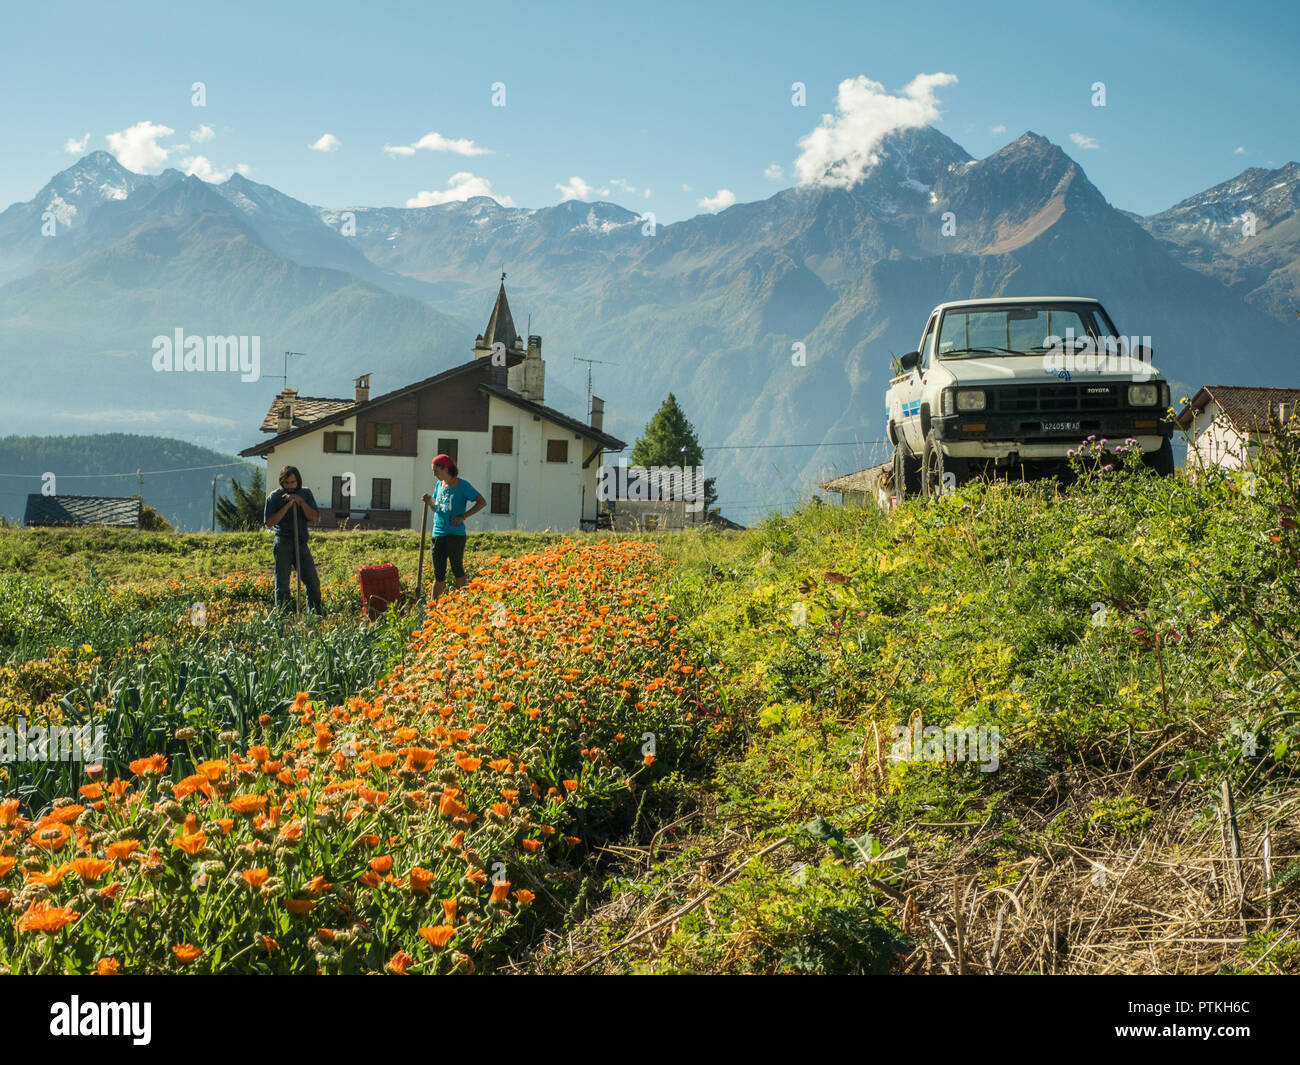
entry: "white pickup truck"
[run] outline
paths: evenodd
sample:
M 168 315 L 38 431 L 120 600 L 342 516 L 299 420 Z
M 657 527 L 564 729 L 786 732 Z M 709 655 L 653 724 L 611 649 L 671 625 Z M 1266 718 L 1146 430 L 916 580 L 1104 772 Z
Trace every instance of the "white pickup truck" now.
M 941 494 L 988 470 L 1041 472 L 1066 466 L 1069 452 L 1091 435 L 1112 448 L 1133 439 L 1150 467 L 1164 475 L 1173 473 L 1171 426 L 1163 416 L 1169 405 L 1169 386 L 1151 364 L 1149 338 L 1121 337 L 1098 300 L 1080 297 L 1009 297 L 943 303 L 931 311 L 918 350 L 901 356 L 887 392 L 888 438 L 893 446 L 895 496 L 900 502 L 908 493 Z

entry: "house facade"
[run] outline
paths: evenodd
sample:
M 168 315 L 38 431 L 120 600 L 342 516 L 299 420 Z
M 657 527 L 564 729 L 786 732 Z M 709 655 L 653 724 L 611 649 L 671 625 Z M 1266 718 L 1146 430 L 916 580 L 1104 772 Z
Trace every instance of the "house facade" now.
M 603 406 L 595 401 L 589 425 L 544 405 L 545 370 L 539 336 L 529 336 L 526 348 L 516 333 L 502 282 L 486 331 L 476 338 L 472 360 L 421 381 L 371 398 L 370 373 L 356 378 L 353 399 L 301 397 L 291 388 L 277 396 L 261 427 L 270 438 L 239 453 L 267 460 L 267 486 L 275 486 L 281 466 L 296 465 L 322 512 L 318 527 L 421 528 L 423 493 L 433 491 L 432 460 L 440 452 L 452 456 L 461 475 L 482 494 L 488 506 L 474 518 L 474 530 L 572 530 L 598 515 L 597 478 L 606 451 L 622 451 L 627 445 L 603 431 Z
M 1190 437 L 1185 467 L 1192 471 L 1219 469 L 1231 471 L 1253 468 L 1259 448 L 1268 442 L 1270 421 L 1275 418 L 1282 424 L 1294 424 L 1291 419 L 1300 417 L 1300 389 L 1230 386 L 1203 386 L 1178 415 L 1178 422 Z

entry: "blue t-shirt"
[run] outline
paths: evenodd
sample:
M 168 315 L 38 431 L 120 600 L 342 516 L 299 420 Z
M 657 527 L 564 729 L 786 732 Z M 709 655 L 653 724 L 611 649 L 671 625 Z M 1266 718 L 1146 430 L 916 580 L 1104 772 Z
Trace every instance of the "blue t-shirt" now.
M 466 536 L 467 532 L 463 523 L 453 524 L 450 519 L 464 514 L 468 505 L 478 498 L 479 492 L 464 478 L 460 478 L 455 485 L 449 488 L 441 480 L 437 483 L 432 494 L 434 515 L 433 536 L 452 535 Z

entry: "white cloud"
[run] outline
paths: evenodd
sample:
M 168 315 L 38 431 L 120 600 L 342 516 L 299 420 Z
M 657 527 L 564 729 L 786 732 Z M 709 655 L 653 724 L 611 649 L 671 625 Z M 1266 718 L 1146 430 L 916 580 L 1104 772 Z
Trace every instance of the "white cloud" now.
M 325 133 L 313 143 L 308 145 L 309 150 L 324 152 L 331 152 L 336 151 L 340 147 L 341 143 L 337 137 L 331 133 Z
M 464 156 L 474 156 L 491 153 L 491 150 L 475 145 L 473 141 L 467 138 L 449 139 L 436 132 L 430 132 L 409 145 L 384 145 L 383 151 L 391 157 L 414 155 L 417 150 L 444 151 Z
M 610 195 L 609 187 L 599 188 L 591 185 L 578 176 L 572 176 L 567 184 L 558 184 L 554 187 L 561 193 L 561 201 L 572 200 L 585 200 L 595 196 L 605 197 Z
M 106 139 L 110 150 L 125 168 L 139 174 L 161 169 L 169 154 L 178 149 L 160 146 L 157 142 L 160 138 L 170 137 L 175 132 L 171 128 L 148 121 L 142 121 L 122 131 L 107 134 Z
M 783 181 L 785 176 L 783 168 L 780 164 L 773 163 L 764 170 L 764 176 L 770 180 L 777 181 Z
M 651 198 L 652 193 L 650 189 L 646 188 L 643 194 L 645 198 Z
M 639 190 L 624 179 L 617 178 L 610 180 L 610 185 L 621 190 L 631 195 L 636 195 Z
M 993 126 L 989 129 L 989 134 L 1001 134 L 1007 132 L 1007 127 L 1003 124 L 1000 123 Z
M 1100 149 L 1100 144 L 1094 138 L 1080 133 L 1074 132 L 1069 134 L 1070 140 L 1082 150 L 1096 150 Z
M 421 191 L 406 201 L 406 207 L 427 207 L 452 202 L 460 202 L 476 196 L 489 196 L 503 206 L 510 207 L 516 206 L 510 196 L 502 196 L 492 192 L 490 181 L 486 178 L 478 177 L 468 172 L 457 172 L 450 177 L 448 189 Z
M 233 169 L 221 170 L 217 168 L 204 156 L 196 156 L 182 160 L 180 167 L 184 174 L 195 176 L 208 183 L 220 183 L 225 181 L 233 174 Z
M 698 200 L 698 205 L 708 211 L 719 211 L 736 203 L 736 195 L 729 189 L 719 189 L 715 195 Z
M 681 190 L 685 192 L 689 192 L 693 191 L 693 187 L 687 184 L 683 183 L 681 186 Z
M 74 138 L 70 138 L 66 141 L 64 151 L 70 154 L 79 155 L 84 152 L 88 145 L 90 134 L 88 131 L 80 140 Z
M 939 112 L 934 93 L 936 89 L 957 82 L 956 76 L 948 73 L 919 74 L 896 96 L 888 94 L 882 85 L 863 76 L 843 80 L 838 87 L 834 115 L 824 114 L 820 125 L 797 141 L 801 153 L 794 166 L 801 185 L 849 188 L 858 183 L 879 158 L 875 150 L 884 137 L 895 130 L 920 127 L 938 120 Z
M 240 163 L 235 166 L 236 171 L 242 175 L 246 176 L 250 173 L 252 168 L 247 164 L 243 163 Z
M 215 138 L 216 134 L 212 127 L 206 124 L 202 124 L 195 130 L 191 130 L 189 134 L 190 140 L 195 143 L 204 143 Z
M 1245 150 L 1244 146 L 1239 146 L 1235 148 L 1233 154 L 1238 155 L 1245 154 Z

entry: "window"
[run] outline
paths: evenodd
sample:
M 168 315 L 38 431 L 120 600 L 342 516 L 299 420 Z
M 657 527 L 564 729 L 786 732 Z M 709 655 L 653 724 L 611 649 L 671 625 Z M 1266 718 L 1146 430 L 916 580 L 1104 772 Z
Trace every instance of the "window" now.
M 568 441 L 564 439 L 547 439 L 546 462 L 564 463 L 568 463 Z
M 510 484 L 493 482 L 491 486 L 491 514 L 510 514 Z
M 391 509 L 391 478 L 372 478 L 371 501 L 370 505 L 372 509 Z
M 933 358 L 933 352 L 936 320 L 933 316 L 927 325 L 919 350 L 920 354 L 920 361 L 919 365 L 923 368 L 928 368 Z
M 400 423 L 382 422 L 371 422 L 365 426 L 366 447 L 370 449 L 399 451 L 402 447 L 402 427 Z
M 332 481 L 332 509 L 335 511 L 350 512 L 350 501 L 344 490 L 345 479 L 341 476 L 333 476 Z
M 324 452 L 329 453 L 345 453 L 349 454 L 353 452 L 353 432 L 324 432 Z
M 453 463 L 458 464 L 458 439 L 454 438 L 439 438 L 437 442 L 437 454 L 446 454 L 452 459 Z
M 513 454 L 513 426 L 494 426 L 492 433 L 492 454 Z

